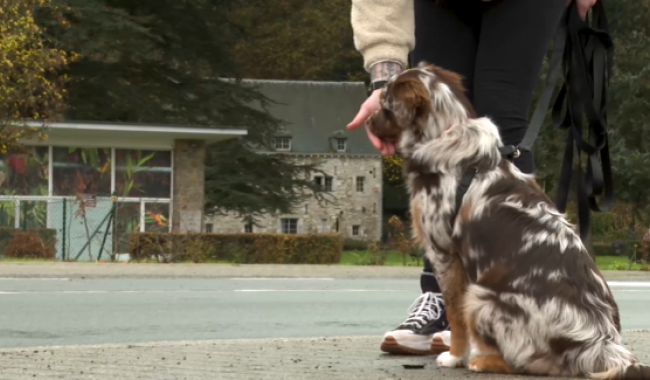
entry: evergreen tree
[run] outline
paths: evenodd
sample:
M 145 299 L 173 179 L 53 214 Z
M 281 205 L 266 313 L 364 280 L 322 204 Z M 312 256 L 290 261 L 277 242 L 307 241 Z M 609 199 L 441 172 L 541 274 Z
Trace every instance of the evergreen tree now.
M 609 108 L 613 167 L 615 184 L 614 188 L 616 199 L 628 203 L 630 212 L 629 226 L 633 231 L 639 221 L 645 223 L 641 226 L 647 231 L 650 221 L 650 146 L 650 23 L 650 0 L 623 0 L 615 1 L 609 0 L 606 4 L 615 46 L 615 71 L 610 92 L 611 104 Z

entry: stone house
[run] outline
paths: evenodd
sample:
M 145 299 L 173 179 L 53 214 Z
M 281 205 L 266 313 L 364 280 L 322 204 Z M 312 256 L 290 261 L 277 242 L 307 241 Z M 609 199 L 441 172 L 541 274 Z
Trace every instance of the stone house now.
M 379 240 L 382 233 L 382 157 L 369 142 L 364 130 L 346 131 L 346 124 L 353 119 L 367 95 L 365 85 L 361 82 L 323 82 L 301 81 L 250 80 L 248 82 L 257 86 L 259 90 L 279 104 L 271 106 L 269 110 L 273 116 L 286 122 L 281 131 L 275 136 L 275 151 L 260 151 L 259 154 L 270 154 L 283 153 L 302 163 L 318 163 L 318 168 L 326 174 L 312 174 L 313 181 L 325 187 L 331 202 L 325 204 L 312 198 L 297 207 L 289 214 L 269 214 L 259 218 L 256 226 L 245 222 L 244 216 L 235 214 L 206 216 L 204 226 L 205 232 L 228 233 L 285 233 L 290 234 L 338 232 L 347 238 L 363 240 Z

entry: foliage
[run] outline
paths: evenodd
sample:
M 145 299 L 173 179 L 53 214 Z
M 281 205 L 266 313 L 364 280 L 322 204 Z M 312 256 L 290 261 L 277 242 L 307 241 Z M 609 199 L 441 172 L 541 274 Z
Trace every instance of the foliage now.
M 388 252 L 382 249 L 379 243 L 374 241 L 369 241 L 371 242 L 367 242 L 367 246 L 366 255 L 359 259 L 358 265 L 384 266 L 388 255 Z
M 55 245 L 56 243 L 56 230 L 52 229 L 39 229 L 24 231 L 11 228 L 0 228 L 0 255 L 9 258 L 36 259 L 43 259 L 54 260 L 56 253 Z
M 369 241 L 346 239 L 344 239 L 343 254 L 339 264 L 348 265 L 355 265 L 384 266 L 389 256 L 390 252 L 384 249 L 378 241 Z
M 314 197 L 321 202 L 329 202 L 329 197 L 323 187 L 315 183 L 311 178 L 311 173 L 320 172 L 316 164 L 298 164 L 288 156 L 281 154 L 253 154 L 246 147 L 235 142 L 226 142 L 211 150 L 209 164 L 206 168 L 206 197 L 205 201 L 207 214 L 224 214 L 230 211 L 236 211 L 247 221 L 256 225 L 257 217 L 269 213 L 292 213 L 292 209 L 298 206 L 307 199 Z
M 341 236 L 337 234 L 305 234 L 295 235 L 273 234 L 185 234 L 163 233 L 133 233 L 130 238 L 130 254 L 132 259 L 137 261 L 154 257 L 167 262 L 207 260 L 259 264 L 263 263 L 284 264 L 332 264 L 340 261 L 343 244 Z M 205 247 L 210 247 L 210 251 L 204 251 Z
M 3 118 L 0 122 L 0 153 L 5 154 L 10 149 L 20 145 L 20 140 L 35 137 L 45 139 L 44 129 L 26 125 L 26 121 L 38 120 L 44 122 L 59 117 L 65 106 L 65 85 L 67 77 L 61 73 L 68 63 L 76 60 L 76 55 L 48 45 L 47 41 L 43 38 L 42 31 L 35 21 L 34 14 L 36 9 L 46 10 L 61 27 L 65 28 L 67 22 L 55 17 L 61 9 L 50 6 L 50 0 L 0 0 L 0 75 L 0 114 Z
M 396 216 L 393 216 L 387 221 L 390 229 L 389 234 L 389 243 L 392 248 L 399 252 L 402 258 L 405 267 L 407 264 L 407 257 L 410 257 L 419 263 L 420 257 L 418 253 L 418 248 L 410 234 L 410 230 L 405 225 L 401 219 Z
M 353 239 L 349 238 L 345 238 L 343 241 L 343 251 L 364 251 L 368 249 L 368 242 L 361 240 Z
M 610 119 L 609 124 L 612 131 L 612 154 L 617 199 L 629 203 L 631 214 L 630 227 L 634 228 L 638 221 L 643 221 L 647 227 L 647 218 L 650 211 L 649 202 L 650 177 L 647 172 L 650 167 L 650 25 L 646 22 L 650 17 L 650 1 L 646 0 L 635 1 L 629 0 L 607 1 L 608 16 L 611 20 L 611 28 L 614 32 L 615 54 L 615 70 L 610 91 L 611 101 L 609 108 Z
M 650 253 L 650 232 L 646 232 L 643 237 L 642 241 L 639 247 L 640 259 L 640 260 L 642 264 L 646 269 L 648 266 L 648 260 Z
M 392 185 L 397 186 L 403 186 L 403 159 L 398 155 L 391 156 L 382 156 L 383 162 L 383 177 L 385 181 Z
M 311 171 L 311 166 L 302 166 L 282 156 L 253 154 L 255 148 L 269 147 L 281 121 L 274 118 L 267 112 L 268 105 L 274 103 L 255 88 L 245 85 L 239 80 L 237 65 L 228 54 L 247 32 L 233 20 L 232 7 L 244 4 L 235 0 L 141 0 L 136 2 L 125 0 L 51 0 L 70 8 L 63 15 L 71 27 L 66 30 L 49 17 L 40 17 L 40 23 L 47 29 L 48 37 L 62 49 L 80 52 L 81 58 L 69 66 L 70 107 L 66 116 L 72 119 L 107 122 L 162 123 L 197 126 L 207 128 L 245 128 L 249 132 L 245 138 L 230 140 L 208 147 L 206 176 L 206 212 L 237 211 L 244 215 L 271 209 L 285 211 L 304 199 L 302 193 L 310 194 L 321 190 L 295 176 L 297 172 Z M 128 177 L 122 192 L 128 189 Z
M 613 209 L 611 213 L 631 216 L 626 218 L 630 223 L 625 227 L 618 226 L 619 231 L 629 229 L 634 230 L 637 222 L 647 223 L 650 211 L 647 190 L 650 186 L 650 178 L 647 174 L 647 169 L 650 165 L 650 141 L 648 137 L 650 130 L 650 34 L 650 27 L 646 21 L 650 16 L 650 1 L 621 0 L 604 2 L 610 25 L 610 31 L 614 41 L 614 71 L 609 91 L 608 120 L 610 151 L 615 185 L 614 189 L 616 200 L 629 204 L 629 208 L 620 207 Z M 547 193 L 555 195 L 560 162 L 563 156 L 566 134 L 553 128 L 549 111 L 545 124 L 535 145 L 536 167 L 538 182 Z M 592 213 L 592 225 L 603 214 Z M 545 74 L 549 64 L 545 60 L 544 67 Z M 537 92 L 537 97 L 543 83 L 543 77 Z
M 246 32 L 234 45 L 230 51 L 239 68 L 241 75 L 248 78 L 301 80 L 333 80 L 342 81 L 367 79 L 361 56 L 354 48 L 352 30 L 350 22 L 350 0 L 311 1 L 297 0 L 252 0 L 233 4 L 232 9 L 233 18 Z
M 0 171 L 0 193 L 5 196 L 20 195 L 26 196 L 30 195 L 35 196 L 42 196 L 48 194 L 48 177 L 49 179 L 48 166 L 50 157 L 47 147 L 12 146 L 6 154 L 0 154 L 0 161 L 2 164 Z
M 135 174 L 146 171 L 147 169 L 144 165 L 155 156 L 155 153 L 151 153 L 146 155 L 141 151 L 136 151 L 135 161 L 131 154 L 126 154 L 123 175 L 124 177 L 123 182 L 124 182 L 123 186 L 122 197 L 126 197 L 130 196 L 133 189 L 138 190 L 139 193 L 144 195 L 145 191 L 143 190 L 141 185 L 137 184 L 135 180 Z

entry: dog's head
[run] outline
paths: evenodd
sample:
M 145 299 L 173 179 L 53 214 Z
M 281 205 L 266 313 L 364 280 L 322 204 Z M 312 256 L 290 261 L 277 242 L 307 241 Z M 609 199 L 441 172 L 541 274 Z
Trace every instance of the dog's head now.
M 381 140 L 391 143 L 397 143 L 401 151 L 410 150 L 415 144 L 425 142 L 438 137 L 443 133 L 445 129 L 466 119 L 474 116 L 474 112 L 465 95 L 461 76 L 425 62 L 421 62 L 416 68 L 409 69 L 391 78 L 381 92 L 381 109 L 369 118 L 367 122 L 370 130 Z

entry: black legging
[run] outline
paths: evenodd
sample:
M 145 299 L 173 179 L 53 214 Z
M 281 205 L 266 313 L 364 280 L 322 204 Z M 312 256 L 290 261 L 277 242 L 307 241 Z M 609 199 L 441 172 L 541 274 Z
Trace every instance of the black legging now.
M 504 144 L 518 144 L 525 135 L 533 92 L 539 80 L 543 59 L 559 23 L 567 0 L 494 0 L 487 2 L 476 0 L 414 0 L 416 45 L 410 57 L 412 67 L 423 60 L 460 74 L 465 78 L 464 84 L 477 115 L 490 117 L 499 127 Z M 423 291 L 439 292 L 439 286 L 433 275 L 431 264 L 425 257 L 421 286 Z M 524 172 L 533 173 L 534 165 L 532 152 L 525 152 L 514 163 Z

